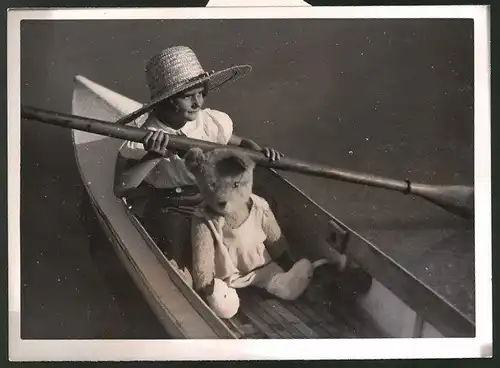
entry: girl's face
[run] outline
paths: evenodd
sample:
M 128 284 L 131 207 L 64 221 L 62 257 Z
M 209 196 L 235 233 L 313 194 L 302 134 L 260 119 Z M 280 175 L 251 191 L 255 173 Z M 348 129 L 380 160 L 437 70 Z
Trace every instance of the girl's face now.
M 195 120 L 200 110 L 202 109 L 206 95 L 206 88 L 204 84 L 200 84 L 185 90 L 159 104 L 155 110 L 157 117 L 172 126 L 173 128 L 182 127 L 186 122 Z

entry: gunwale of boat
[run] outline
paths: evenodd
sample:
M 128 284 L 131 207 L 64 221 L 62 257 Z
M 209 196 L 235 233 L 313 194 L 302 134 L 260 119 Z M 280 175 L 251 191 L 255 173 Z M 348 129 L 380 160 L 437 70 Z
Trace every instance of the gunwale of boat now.
M 459 311 L 404 269 L 393 260 L 368 241 L 336 219 L 287 180 L 273 170 L 264 169 L 267 174 L 286 188 L 305 201 L 322 217 L 332 220 L 334 227 L 351 235 L 345 250 L 347 254 L 355 258 L 369 273 L 384 276 L 382 266 L 388 267 L 390 272 L 385 277 L 386 281 L 395 275 L 401 275 L 405 278 L 405 282 L 418 294 L 426 296 L 433 306 L 437 306 L 442 309 L 436 313 L 425 310 L 426 306 L 412 300 L 408 307 L 426 312 L 436 320 L 440 313 L 444 313 L 447 319 L 440 327 L 447 329 L 446 323 L 457 322 L 463 330 L 468 329 L 468 319 Z M 179 274 L 147 234 L 138 220 L 130 212 L 123 201 L 119 201 L 129 220 L 163 270 L 166 285 L 170 283 L 171 292 L 183 299 L 184 310 L 190 310 L 195 319 L 206 324 L 204 334 L 210 338 L 241 338 L 242 332 L 237 323 L 230 321 L 224 322 L 218 318 L 189 286 L 182 279 Z M 144 290 L 153 286 L 147 280 L 143 280 L 135 274 L 140 274 L 143 278 L 147 278 L 129 253 L 127 246 L 116 232 L 113 234 L 114 227 L 112 221 L 100 207 L 98 201 L 93 195 L 92 187 L 86 183 L 84 171 L 80 164 L 76 140 L 76 134 L 90 134 L 72 131 L 72 136 L 78 168 L 87 192 L 91 199 L 94 208 L 102 225 L 114 239 L 115 247 L 121 258 L 128 266 L 129 271 L 142 290 L 158 316 L 164 319 L 163 323 L 166 329 L 175 337 L 192 337 L 194 328 L 192 323 L 190 333 L 182 323 L 184 318 L 171 313 L 170 306 L 162 305 L 158 308 L 159 299 L 151 296 L 151 290 Z M 123 100 L 113 103 L 104 99 L 102 103 L 107 103 L 112 110 L 121 111 L 115 106 Z M 402 285 L 396 285 L 396 290 L 392 290 L 397 298 L 401 297 Z M 127 98 L 114 92 L 117 98 Z M 127 103 L 138 103 L 132 100 L 128 99 Z M 380 280 L 384 285 L 384 277 Z M 199 335 L 197 331 L 194 335 Z

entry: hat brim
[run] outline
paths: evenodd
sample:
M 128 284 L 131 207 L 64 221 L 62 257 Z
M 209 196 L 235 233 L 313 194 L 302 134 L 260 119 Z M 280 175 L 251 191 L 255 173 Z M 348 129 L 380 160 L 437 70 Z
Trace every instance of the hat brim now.
M 249 74 L 252 69 L 250 65 L 237 65 L 207 75 L 185 83 L 173 90 L 166 91 L 150 101 L 135 111 L 119 119 L 116 123 L 123 125 L 127 124 L 133 120 L 150 111 L 159 103 L 185 90 L 201 83 L 208 82 L 208 91 L 214 91 L 218 90 L 223 86 L 233 82 Z

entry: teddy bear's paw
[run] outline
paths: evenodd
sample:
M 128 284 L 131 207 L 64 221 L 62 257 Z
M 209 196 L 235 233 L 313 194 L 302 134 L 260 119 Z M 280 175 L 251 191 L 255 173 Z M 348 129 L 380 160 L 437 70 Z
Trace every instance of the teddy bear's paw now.
M 214 279 L 214 289 L 212 295 L 208 296 L 207 299 L 208 306 L 210 307 L 219 318 L 229 319 L 235 316 L 239 309 L 240 303 L 239 298 L 235 289 L 228 286 L 226 283 L 219 279 Z
M 267 287 L 267 291 L 274 295 L 275 295 L 282 299 L 289 300 L 294 300 L 301 296 L 311 282 L 314 267 L 310 261 L 306 259 L 302 259 L 297 262 L 294 265 L 288 272 L 275 275 Z
M 302 258 L 294 264 L 294 266 L 287 272 L 293 274 L 297 276 L 298 277 L 304 277 L 311 278 L 313 274 L 314 269 L 314 265 L 308 259 L 304 258 Z
M 191 274 L 187 268 L 185 267 L 182 269 L 178 269 L 178 271 L 181 277 L 188 285 L 188 286 L 193 287 L 193 279 Z

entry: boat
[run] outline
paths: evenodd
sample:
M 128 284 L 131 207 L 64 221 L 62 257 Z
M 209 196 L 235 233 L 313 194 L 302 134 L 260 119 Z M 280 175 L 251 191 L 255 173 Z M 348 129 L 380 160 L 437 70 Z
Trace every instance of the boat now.
M 256 166 L 253 191 L 268 200 L 296 257 L 306 257 L 312 261 L 323 258 L 330 259 L 339 253 L 346 254 L 371 279 L 368 291 L 353 297 L 344 297 L 338 290 L 342 278 L 332 272 L 331 277 L 314 278 L 308 290 L 296 301 L 280 300 L 261 290 L 249 287 L 239 291 L 241 301 L 240 310 L 236 316 L 228 320 L 219 319 L 200 297 L 183 279 L 177 269 L 150 237 L 140 221 L 131 211 L 125 199 L 117 198 L 112 191 L 117 153 L 121 140 L 79 130 L 71 130 L 76 161 L 90 204 L 102 228 L 112 243 L 116 253 L 169 336 L 174 339 L 279 339 L 302 338 L 418 338 L 445 337 L 471 337 L 475 335 L 475 323 L 374 245 L 325 210 L 273 169 Z M 84 117 L 114 122 L 142 105 L 138 102 L 82 76 L 75 76 L 71 114 Z

